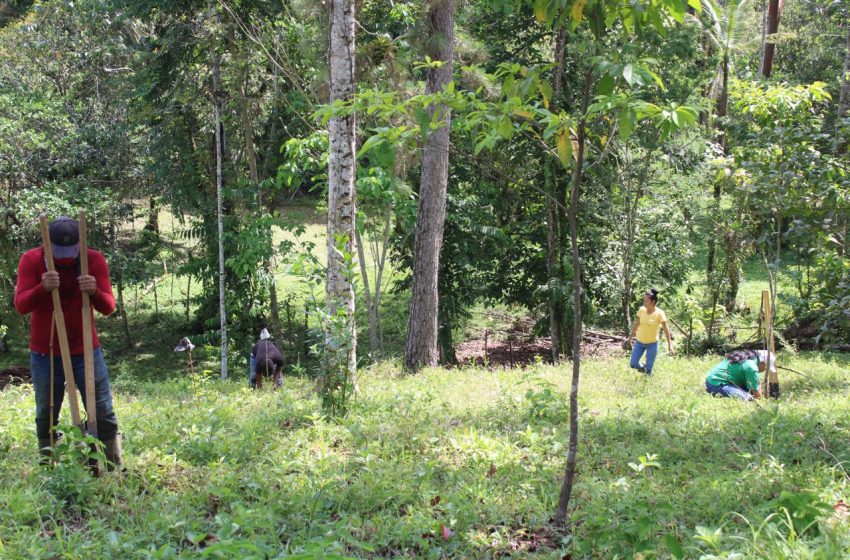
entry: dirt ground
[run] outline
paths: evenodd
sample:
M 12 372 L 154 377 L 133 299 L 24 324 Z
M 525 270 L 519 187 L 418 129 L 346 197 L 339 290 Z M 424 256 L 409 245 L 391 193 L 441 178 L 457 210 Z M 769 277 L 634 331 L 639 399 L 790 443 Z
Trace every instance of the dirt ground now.
M 456 356 L 460 365 L 485 365 L 491 367 L 521 368 L 541 360 L 545 363 L 551 361 L 551 337 L 532 337 L 526 332 L 513 330 L 506 332 L 484 331 L 480 336 L 455 346 Z M 586 332 L 582 339 L 582 357 L 604 357 L 623 354 L 622 338 L 604 333 Z
M 30 368 L 27 366 L 10 366 L 0 370 L 0 390 L 5 389 L 8 385 L 15 384 L 31 383 L 31 377 Z

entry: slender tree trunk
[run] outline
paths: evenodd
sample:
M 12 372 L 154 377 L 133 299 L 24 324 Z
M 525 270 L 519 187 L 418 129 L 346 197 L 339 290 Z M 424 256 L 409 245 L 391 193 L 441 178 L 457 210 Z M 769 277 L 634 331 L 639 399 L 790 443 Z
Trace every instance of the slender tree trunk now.
M 593 72 L 589 69 L 584 76 L 581 118 L 578 125 L 577 141 L 578 145 L 576 167 L 573 174 L 568 216 L 569 220 L 573 274 L 573 345 L 572 359 L 573 363 L 570 396 L 568 457 L 565 476 L 559 497 L 554 523 L 561 526 L 566 521 L 569 504 L 573 488 L 577 457 L 578 433 L 578 396 L 580 375 L 582 320 L 581 302 L 582 292 L 581 259 L 579 254 L 577 225 L 579 200 L 584 168 L 586 114 L 589 106 Z
M 836 118 L 839 125 L 841 120 L 850 117 L 850 26 L 848 26 L 848 33 L 846 42 L 845 59 L 843 73 L 840 77 L 841 86 L 837 108 Z M 850 138 L 846 137 L 842 137 L 837 143 L 837 154 L 842 154 L 846 149 L 850 142 Z M 850 240 L 845 236 L 845 243 Z
M 846 42 L 844 69 L 842 76 L 840 78 L 841 86 L 839 98 L 839 102 L 837 112 L 839 120 L 850 116 L 850 26 L 848 26 L 848 32 Z
M 376 317 L 368 271 L 366 264 L 365 245 L 363 244 L 359 229 L 355 231 L 362 285 L 363 283 L 364 299 L 367 307 L 369 322 L 370 346 L 370 360 L 373 364 L 377 362 L 378 344 L 377 315 Z
M 560 248 L 560 236 L 558 230 L 558 213 L 555 205 L 550 200 L 547 205 L 547 227 L 548 231 L 547 240 L 547 272 L 549 280 L 549 328 L 551 340 L 551 359 L 554 364 L 559 363 L 562 355 L 561 343 L 561 308 L 558 304 L 558 298 L 556 294 L 555 285 L 563 276 L 559 274 Z M 554 182 L 552 176 L 552 164 L 548 161 L 544 164 L 545 182 L 545 189 L 547 193 L 554 193 Z
M 337 247 L 338 243 L 343 243 L 343 250 L 350 255 L 355 254 L 355 216 L 355 117 L 352 113 L 334 115 L 329 124 L 329 163 L 328 174 L 329 188 L 327 242 L 328 253 L 327 304 L 330 314 L 344 313 L 347 323 L 347 346 L 346 367 L 352 381 L 356 373 L 356 348 L 355 297 L 346 259 Z M 330 103 L 341 102 L 349 106 L 354 101 L 355 79 L 355 9 L 353 0 L 330 0 Z M 327 332 L 327 341 L 334 347 L 340 344 Z
M 443 125 L 428 134 L 423 156 L 418 208 L 414 239 L 412 293 L 404 363 L 407 370 L 415 371 L 422 367 L 435 365 L 439 362 L 438 339 L 439 296 L 438 292 L 439 262 L 445 222 L 451 116 L 450 108 L 442 104 L 429 108 L 431 115 L 438 111 Z M 429 29 L 429 54 L 432 60 L 444 62 L 441 67 L 429 69 L 427 77 L 426 94 L 439 93 L 452 81 L 455 10 L 455 0 L 431 0 L 427 6 L 426 22 Z
M 778 32 L 780 17 L 783 1 L 781 0 L 769 0 L 767 15 L 767 34 L 772 35 Z M 768 78 L 771 76 L 775 51 L 776 46 L 773 39 L 766 39 L 762 60 L 761 73 L 763 77 Z
M 724 53 L 722 63 L 721 92 L 717 102 L 716 113 L 718 120 L 716 124 L 721 147 L 724 154 L 727 152 L 727 138 L 725 121 L 728 111 L 728 87 L 729 57 L 728 53 Z M 716 263 L 716 245 L 715 234 L 710 234 L 708 242 L 707 271 L 707 282 L 710 286 Z M 715 179 L 713 194 L 715 208 L 715 212 L 719 214 L 722 191 L 722 187 L 720 182 Z
M 159 219 L 158 220 L 159 209 L 156 204 L 156 199 L 152 196 L 149 201 L 149 209 L 148 222 L 145 227 L 145 229 L 152 232 L 158 238 L 160 234 Z
M 222 165 L 223 135 L 221 113 L 222 107 L 220 85 L 220 57 L 213 47 L 212 76 L 212 92 L 215 126 L 216 194 L 217 214 L 218 251 L 219 269 L 218 273 L 219 287 L 219 303 L 221 346 L 221 371 L 220 375 L 222 380 L 228 379 L 228 344 L 226 306 L 225 271 L 224 236 L 223 220 Z M 212 20 L 212 6 L 208 1 L 208 9 Z
M 563 282 L 565 274 L 562 264 L 562 258 L 564 213 L 562 208 L 556 205 L 553 201 L 564 202 L 565 190 L 559 183 L 559 174 L 553 162 L 547 160 L 544 170 L 545 176 L 545 190 L 554 200 L 548 201 L 547 230 L 547 271 L 550 286 L 549 297 L 550 330 L 552 363 L 558 364 L 570 344 L 564 344 L 565 332 L 565 304 L 554 288 Z M 553 74 L 553 93 L 549 109 L 556 114 L 561 100 L 563 79 L 565 36 L 565 30 L 561 29 L 556 36 L 553 55 L 555 66 Z
M 718 132 L 720 136 L 723 152 L 726 153 L 726 126 L 724 120 L 728 114 L 728 86 L 729 66 L 730 62 L 728 53 L 724 53 L 722 62 L 721 91 L 717 105 L 716 115 L 720 120 L 718 122 Z
M 239 110 L 245 145 L 245 156 L 249 170 L 249 176 L 254 186 L 258 191 L 259 208 L 264 214 L 265 208 L 259 172 L 258 161 L 253 135 L 253 126 L 251 121 L 250 110 L 247 92 L 247 82 L 248 78 L 247 63 L 243 63 L 239 80 L 238 93 Z M 265 259 L 261 264 L 263 269 L 269 277 L 270 315 L 270 321 L 274 338 L 280 344 L 282 340 L 282 331 L 279 306 L 274 271 L 269 260 Z M 274 252 L 272 237 L 273 232 L 268 230 L 269 242 Z
M 158 284 L 156 276 L 154 276 L 153 281 L 153 290 L 154 302 L 155 312 L 154 317 L 156 322 L 160 321 L 159 320 L 159 316 L 158 293 Z
M 375 253 L 377 257 L 378 266 L 375 283 L 375 295 L 373 303 L 377 342 L 378 355 L 381 359 L 384 354 L 383 332 L 382 328 L 380 307 L 382 300 L 384 281 L 384 276 L 390 245 L 390 238 L 393 228 L 393 220 L 394 210 L 388 207 L 386 214 L 383 235 L 379 254 L 376 249 Z
M 190 271 L 187 277 L 187 282 L 185 304 L 185 316 L 186 324 L 188 325 L 190 321 L 190 314 L 191 292 L 192 275 Z
M 635 231 L 634 223 L 636 218 L 632 210 L 632 190 L 629 183 L 625 188 L 624 198 L 626 214 L 626 240 L 623 249 L 623 281 L 624 285 L 623 292 L 623 306 L 625 326 L 624 331 L 625 335 L 628 336 L 632 325 L 631 315 L 632 279 L 632 270 L 631 263 Z
M 760 66 L 763 66 L 764 62 L 764 57 L 765 51 L 767 30 L 768 24 L 767 7 L 766 0 L 761 0 L 762 24 L 760 46 Z
M 129 349 L 133 347 L 132 337 L 130 333 L 129 322 L 124 299 L 124 292 L 123 271 L 119 269 L 117 281 L 118 301 L 122 323 L 123 332 L 125 336 L 126 347 Z

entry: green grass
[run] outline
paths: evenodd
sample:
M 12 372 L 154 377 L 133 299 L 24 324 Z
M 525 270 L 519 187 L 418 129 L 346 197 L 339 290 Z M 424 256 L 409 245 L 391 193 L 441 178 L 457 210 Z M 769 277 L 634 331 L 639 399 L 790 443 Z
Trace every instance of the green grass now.
M 430 370 L 416 376 L 398 377 L 391 363 L 362 374 L 361 394 L 354 411 L 342 421 L 323 418 L 309 381 L 290 377 L 280 392 L 250 392 L 240 383 L 206 381 L 195 387 L 186 377 L 154 383 L 139 380 L 131 363 L 113 365 L 116 408 L 125 440 L 128 472 L 76 483 L 77 478 L 36 465 L 32 389 L 16 386 L 0 393 L 0 556 L 4 558 L 266 558 L 379 557 L 460 558 L 532 557 L 551 558 L 666 558 L 679 547 L 687 558 L 792 558 L 846 558 L 850 553 L 850 521 L 834 517 L 832 504 L 850 502 L 848 394 L 848 358 L 840 355 L 788 355 L 783 362 L 814 377 L 783 376 L 783 401 L 755 405 L 705 396 L 701 380 L 712 359 L 660 359 L 652 380 L 630 373 L 623 358 L 586 362 L 583 369 L 579 461 L 570 534 L 546 532 L 555 504 L 566 459 L 568 369 L 540 366 L 527 371 Z M 555 549 L 530 544 L 544 537 Z

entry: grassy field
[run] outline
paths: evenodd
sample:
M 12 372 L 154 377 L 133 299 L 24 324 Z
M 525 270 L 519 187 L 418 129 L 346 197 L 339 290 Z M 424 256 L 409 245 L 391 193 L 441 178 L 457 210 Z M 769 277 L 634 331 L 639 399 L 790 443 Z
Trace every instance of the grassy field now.
M 0 558 L 322 558 L 347 557 L 488 558 L 506 557 L 575 558 L 847 558 L 850 554 L 850 521 L 843 503 L 850 502 L 850 421 L 847 414 L 850 360 L 840 355 L 782 355 L 782 362 L 812 377 L 783 377 L 783 400 L 756 405 L 706 397 L 701 380 L 712 359 L 670 359 L 662 355 L 651 380 L 630 373 L 624 358 L 587 362 L 583 370 L 578 480 L 569 532 L 555 532 L 549 527 L 566 458 L 567 368 L 539 366 L 526 370 L 431 370 L 417 376 L 398 376 L 390 363 L 363 373 L 357 406 L 345 420 L 324 419 L 308 379 L 288 378 L 281 392 L 250 392 L 240 383 L 181 378 L 155 383 L 140 381 L 130 366 L 113 368 L 116 406 L 125 440 L 127 472 L 91 480 L 73 461 L 52 472 L 36 463 L 31 387 L 11 387 L 0 394 Z
M 247 349 L 232 348 L 231 382 L 217 382 L 217 346 L 198 347 L 195 356 L 203 375 L 188 379 L 183 355 L 171 351 L 186 327 L 182 308 L 186 277 L 160 284 L 160 318 L 153 318 L 153 294 L 144 288 L 126 293 L 134 346 L 125 349 L 118 316 L 97 320 L 107 354 L 127 458 L 127 472 L 94 479 L 70 456 L 54 471 L 36 463 L 32 387 L 14 386 L 0 392 L 0 559 L 49 558 L 344 558 L 383 557 L 450 558 L 786 558 L 841 559 L 850 557 L 850 482 L 849 355 L 781 353 L 781 363 L 806 373 L 810 378 L 782 372 L 782 401 L 748 404 L 706 397 L 701 380 L 716 358 L 659 358 L 654 377 L 646 380 L 628 369 L 625 355 L 584 362 L 581 395 L 581 435 L 577 483 L 568 531 L 550 526 L 566 459 L 568 367 L 536 366 L 527 370 L 433 369 L 416 376 L 400 376 L 393 360 L 361 371 L 361 394 L 348 418 L 334 420 L 323 417 L 310 377 L 288 376 L 281 392 L 252 392 L 247 389 Z M 324 219 L 309 207 L 292 207 L 283 212 L 307 227 L 297 240 L 288 232 L 276 232 L 276 241 L 313 242 L 312 252 L 321 263 L 325 260 Z M 406 295 L 392 294 L 384 302 L 388 354 L 397 356 L 406 326 Z M 459 341 L 481 336 L 482 329 L 507 329 L 518 310 L 485 311 L 480 305 L 459 332 Z M 280 293 L 302 304 L 310 296 L 303 278 L 281 261 L 275 273 Z M 762 264 L 747 262 L 740 298 L 756 308 L 767 279 Z M 0 365 L 27 362 L 24 343 L 0 357 Z M 361 316 L 361 348 L 365 348 L 366 318 Z M 781 292 L 792 287 L 781 277 Z

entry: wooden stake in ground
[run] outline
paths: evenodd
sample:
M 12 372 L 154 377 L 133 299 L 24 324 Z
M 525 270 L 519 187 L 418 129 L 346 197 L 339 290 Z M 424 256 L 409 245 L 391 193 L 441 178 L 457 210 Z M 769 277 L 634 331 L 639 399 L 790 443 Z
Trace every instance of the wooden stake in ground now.
M 84 361 L 84 367 L 86 418 L 86 429 L 89 434 L 97 437 L 96 395 L 94 373 L 92 323 L 92 313 L 89 293 L 82 291 L 82 318 Z M 85 210 L 78 213 L 81 275 L 87 276 L 89 272 L 87 249 L 87 227 Z
M 72 422 L 76 426 L 82 425 L 77 396 L 67 332 L 61 305 L 60 295 L 58 289 L 51 292 L 53 307 L 53 314 L 60 346 L 60 350 Z M 51 242 L 50 243 L 47 216 L 42 213 L 39 218 L 42 239 L 44 247 L 46 264 L 48 271 L 55 272 L 55 267 Z
M 780 394 L 778 378 L 778 373 L 770 370 L 775 368 L 775 364 L 771 364 L 771 356 L 775 355 L 775 344 L 773 328 L 773 320 L 774 316 L 771 304 L 770 292 L 767 290 L 762 291 L 762 304 L 764 312 L 766 345 L 768 352 L 766 367 L 767 387 L 766 396 L 770 398 L 779 398 Z

